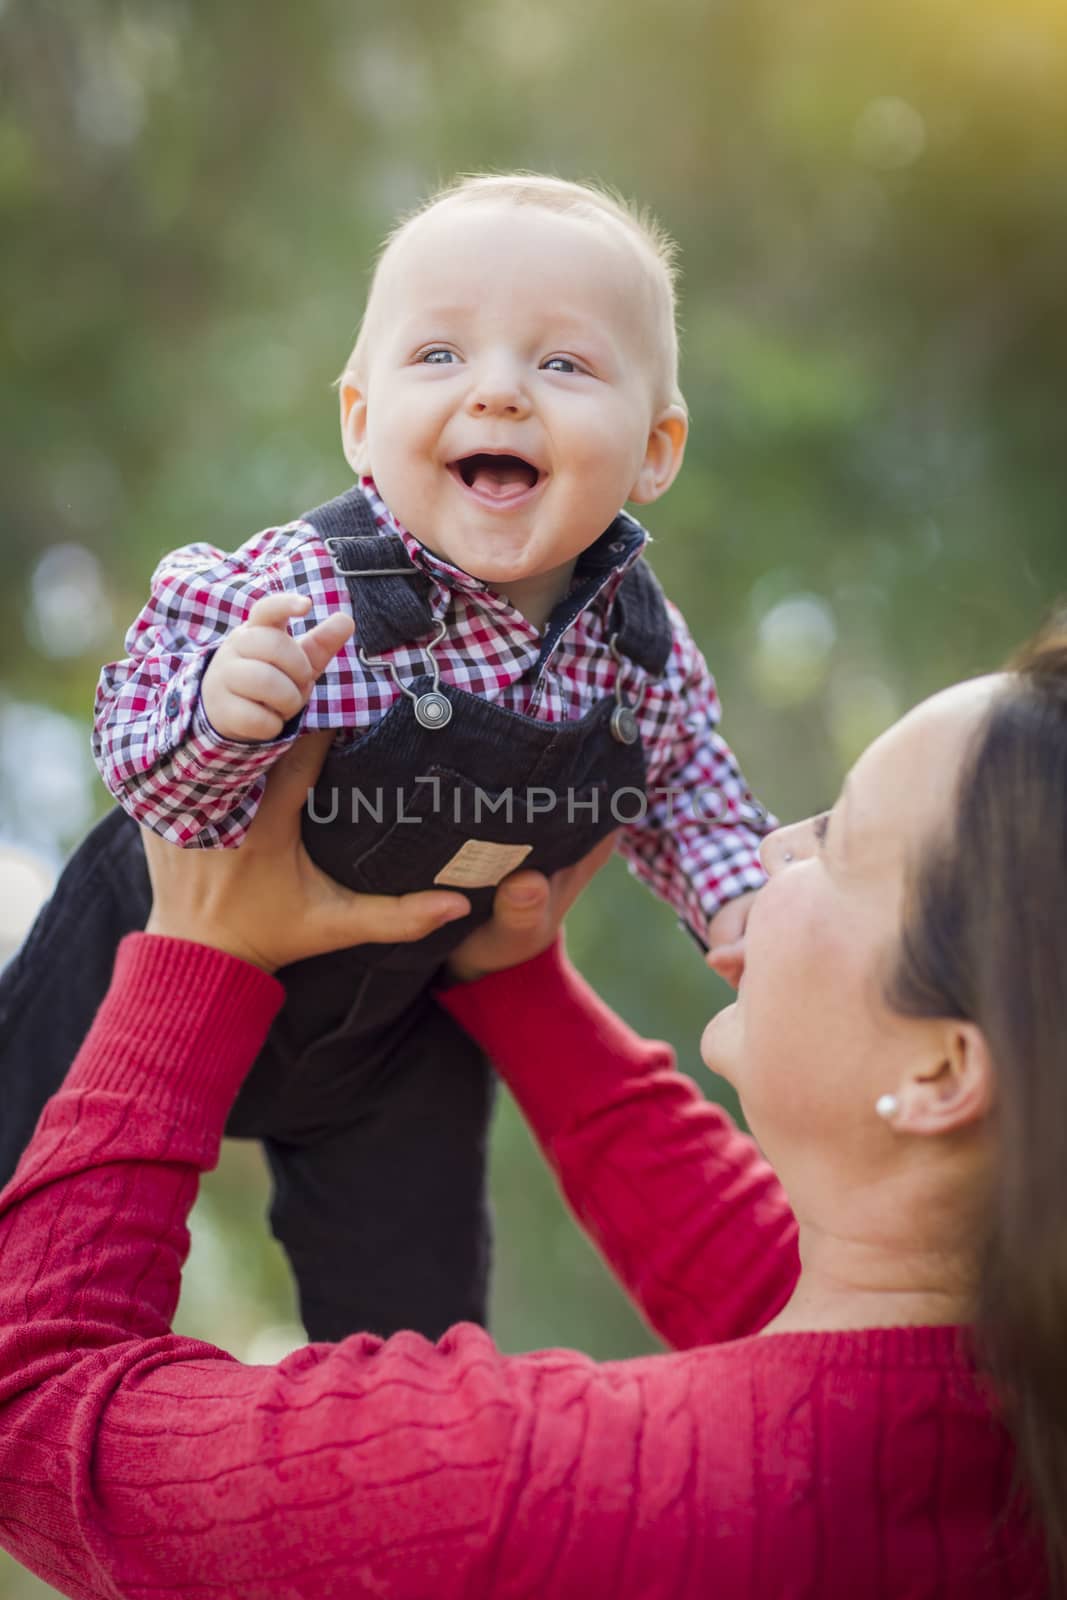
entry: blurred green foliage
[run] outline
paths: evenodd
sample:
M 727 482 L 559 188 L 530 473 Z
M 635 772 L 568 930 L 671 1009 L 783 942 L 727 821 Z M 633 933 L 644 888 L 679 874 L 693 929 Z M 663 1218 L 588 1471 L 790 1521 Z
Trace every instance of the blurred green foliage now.
M 600 178 L 651 205 L 682 244 L 684 381 L 693 423 L 687 468 L 666 502 L 651 511 L 657 572 L 683 607 L 721 682 L 728 732 L 762 798 L 785 817 L 827 803 L 857 749 L 921 694 L 999 662 L 1067 587 L 1067 321 L 1067 16 L 1060 0 L 900 0 L 886 8 L 846 0 L 584 0 L 392 0 L 386 3 L 154 0 L 0 0 L 0 212 L 4 221 L 0 462 L 5 489 L 0 594 L 0 665 L 6 702 L 53 707 L 86 725 L 99 660 L 116 655 L 160 553 L 197 537 L 230 546 L 346 486 L 330 384 L 351 343 L 375 246 L 397 212 L 457 170 L 518 167 Z M 495 1329 L 507 1349 L 570 1341 L 606 1357 L 653 1346 L 567 1220 L 512 1111 L 498 1116 L 494 1180 L 499 1220 Z M 637 1026 L 673 1040 L 691 1067 L 701 1021 L 724 996 L 668 913 L 613 867 L 573 916 L 572 948 L 594 980 Z M 233 1147 L 199 1211 L 183 1324 L 245 1355 L 264 1326 L 293 1319 L 285 1271 L 260 1221 L 266 1193 L 257 1150 Z M 42 555 L 69 544 L 91 553 L 105 575 L 90 626 L 50 643 L 32 582 Z M 0 1594 L 45 1592 L 8 1565 Z

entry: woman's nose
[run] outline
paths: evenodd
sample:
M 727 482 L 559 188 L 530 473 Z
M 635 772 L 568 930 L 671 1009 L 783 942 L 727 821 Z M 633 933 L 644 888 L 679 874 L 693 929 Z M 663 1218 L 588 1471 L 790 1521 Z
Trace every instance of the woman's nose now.
M 801 839 L 804 824 L 792 824 L 777 829 L 762 840 L 759 849 L 760 861 L 766 873 L 771 876 L 794 861 L 802 854 Z

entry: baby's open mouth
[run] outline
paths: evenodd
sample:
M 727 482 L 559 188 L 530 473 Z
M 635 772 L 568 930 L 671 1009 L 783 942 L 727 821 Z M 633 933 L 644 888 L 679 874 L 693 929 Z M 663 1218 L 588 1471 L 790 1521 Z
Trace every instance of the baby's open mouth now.
M 519 497 L 535 487 L 542 477 L 541 471 L 532 463 L 517 455 L 505 454 L 475 453 L 450 463 L 450 470 L 459 477 L 466 487 L 489 499 L 508 500 Z

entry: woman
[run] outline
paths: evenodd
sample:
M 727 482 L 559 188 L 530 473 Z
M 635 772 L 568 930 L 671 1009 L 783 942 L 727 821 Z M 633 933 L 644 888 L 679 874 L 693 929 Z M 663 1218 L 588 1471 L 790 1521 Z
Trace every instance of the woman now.
M 0 1207 L 0 1509 L 3 1543 L 53 1584 L 76 1596 L 672 1596 L 1042 1596 L 1067 1551 L 1063 1353 L 1067 1337 L 1067 1076 L 1064 1072 L 1067 863 L 1067 634 L 1045 640 L 1013 674 L 960 685 L 919 707 L 863 754 L 830 815 L 780 831 L 765 845 L 770 880 L 752 912 L 741 992 L 705 1031 L 705 1061 L 735 1084 L 770 1165 L 673 1067 L 665 1048 L 638 1040 L 587 991 L 550 941 L 581 874 L 548 886 L 523 874 L 500 890 L 496 920 L 463 947 L 457 977 L 468 979 L 541 951 L 524 965 L 448 989 L 441 1002 L 486 1045 L 510 1083 L 583 1223 L 675 1354 L 600 1365 L 565 1350 L 503 1358 L 483 1331 L 462 1325 L 433 1347 L 413 1334 L 308 1347 L 274 1367 L 252 1368 L 170 1331 L 197 1172 L 214 1161 L 227 1109 L 280 1001 L 272 967 L 354 939 L 418 937 L 463 904 L 444 892 L 395 903 L 355 901 L 310 868 L 296 827 L 309 747 L 276 780 L 246 849 L 184 854 L 151 844 L 156 903 L 148 931 L 123 945 L 111 993 Z M 971 1323 L 1004 1400 L 1043 1533 L 1011 1490 L 1015 1454 L 987 1377 L 975 1371 Z

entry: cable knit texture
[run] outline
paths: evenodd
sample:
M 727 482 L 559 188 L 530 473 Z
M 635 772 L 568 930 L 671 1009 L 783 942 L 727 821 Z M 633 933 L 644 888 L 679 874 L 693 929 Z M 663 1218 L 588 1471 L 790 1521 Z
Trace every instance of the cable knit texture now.
M 1008 1509 L 1012 1454 L 958 1328 L 918 1328 L 752 1337 L 786 1300 L 797 1275 L 796 1227 L 777 1181 L 752 1144 L 676 1070 L 666 1047 L 639 1040 L 555 954 L 445 996 L 442 1003 L 490 1049 L 528 1117 L 576 1213 L 674 1353 L 606 1364 L 563 1350 L 505 1357 L 481 1329 L 460 1325 L 434 1346 L 412 1333 L 304 1348 L 275 1367 L 246 1367 L 212 1346 L 170 1333 L 199 1171 L 215 1162 L 227 1109 L 282 1000 L 277 982 L 230 957 L 186 943 L 135 934 L 122 945 L 111 990 L 62 1092 L 51 1101 L 0 1209 L 0 1540 L 20 1560 L 69 1596 L 237 1600 L 373 1596 L 377 1599 L 721 1600 L 1038 1597 L 1042 1588 L 1035 1550 Z

